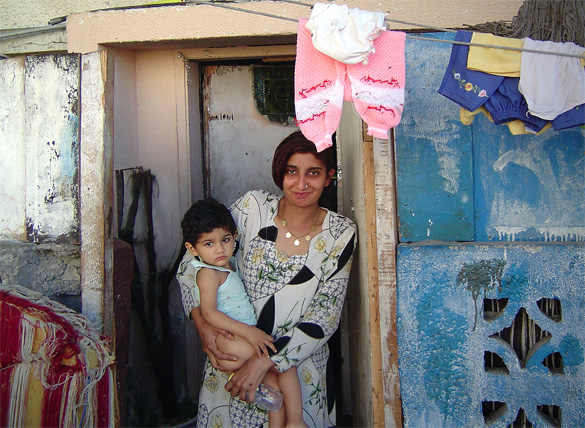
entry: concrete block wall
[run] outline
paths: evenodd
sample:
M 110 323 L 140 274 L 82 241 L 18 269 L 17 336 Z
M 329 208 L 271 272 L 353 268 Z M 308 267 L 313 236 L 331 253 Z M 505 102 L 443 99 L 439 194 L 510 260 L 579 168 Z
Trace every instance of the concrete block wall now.
M 6 241 L 0 241 L 0 284 L 17 284 L 46 295 L 81 295 L 80 285 L 81 269 L 79 246 L 75 245 L 36 244 Z
M 560 426 L 580 427 L 585 419 L 585 361 L 584 357 L 585 339 L 585 295 L 581 292 L 585 275 L 585 244 L 501 244 L 400 245 L 398 255 L 398 330 L 400 375 L 405 427 L 507 427 L 520 417 L 525 418 L 536 427 Z M 557 300 L 557 313 L 553 316 L 543 304 L 544 299 Z M 500 301 L 500 311 L 489 310 L 494 301 Z M 522 328 L 517 317 L 525 317 Z M 552 358 L 558 359 L 554 368 L 550 362 Z M 490 363 L 494 358 L 499 364 Z

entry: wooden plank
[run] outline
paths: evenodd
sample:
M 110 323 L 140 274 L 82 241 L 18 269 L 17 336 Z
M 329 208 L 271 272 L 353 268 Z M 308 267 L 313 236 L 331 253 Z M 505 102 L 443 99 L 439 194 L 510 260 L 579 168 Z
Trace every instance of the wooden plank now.
M 294 60 L 296 53 L 296 45 L 275 45 L 273 46 L 248 46 L 234 47 L 212 48 L 199 48 L 185 49 L 181 51 L 181 55 L 187 59 L 196 60 L 226 60 L 252 58 L 277 58 L 281 60 Z
M 366 214 L 366 231 L 367 241 L 366 245 L 368 285 L 369 313 L 369 326 L 372 386 L 371 391 L 372 395 L 373 427 L 384 427 L 384 406 L 382 362 L 382 356 L 380 336 L 378 285 L 380 281 L 378 267 L 378 248 L 377 244 L 378 238 L 377 227 L 378 229 L 376 199 L 376 177 L 374 153 L 374 143 L 370 141 L 363 141 L 363 155 L 364 191 L 367 196 L 365 200 Z
M 342 208 L 340 212 L 354 220 L 358 229 L 358 238 L 346 300 L 348 319 L 348 334 L 351 338 L 348 360 L 350 364 L 351 393 L 343 397 L 344 402 L 351 402 L 352 426 L 365 427 L 372 427 L 374 423 L 371 358 L 367 356 L 371 348 L 370 327 L 370 309 L 369 292 L 371 283 L 375 285 L 375 281 L 369 280 L 372 267 L 368 267 L 368 245 L 375 236 L 375 230 L 369 233 L 370 225 L 375 224 L 375 220 L 367 221 L 366 210 L 366 200 L 374 200 L 374 186 L 364 186 L 364 177 L 370 177 L 374 167 L 369 167 L 370 173 L 366 174 L 364 170 L 365 163 L 372 165 L 371 156 L 367 157 L 370 161 L 364 162 L 364 151 L 368 147 L 363 145 L 362 121 L 351 104 L 345 101 L 337 137 L 338 159 L 340 163 L 338 173 L 338 186 Z M 370 250 L 375 259 L 376 250 Z
M 471 241 L 474 237 L 473 168 L 472 162 L 471 127 L 461 124 L 458 105 L 436 92 L 442 80 L 451 50 L 451 44 L 407 39 L 406 44 L 406 85 L 407 101 L 400 123 L 396 128 L 396 147 L 397 207 L 400 218 L 399 229 L 401 242 L 412 242 L 432 240 L 457 241 Z M 453 33 L 443 34 L 426 34 L 425 36 L 446 40 L 454 39 Z
M 375 173 L 375 199 L 376 221 L 377 255 L 377 265 L 378 272 L 377 293 L 372 292 L 372 304 L 371 308 L 372 318 L 379 314 L 379 319 L 375 320 L 379 327 L 377 338 L 372 333 L 372 355 L 376 354 L 375 347 L 380 346 L 380 366 L 381 376 L 376 376 L 373 366 L 373 383 L 378 378 L 383 379 L 384 423 L 379 426 L 392 427 L 401 427 L 403 423 L 402 418 L 398 365 L 397 322 L 396 318 L 397 310 L 396 279 L 396 251 L 398 240 L 398 230 L 396 210 L 396 190 L 393 146 L 394 134 L 392 131 L 390 141 L 374 138 L 373 147 L 373 158 Z

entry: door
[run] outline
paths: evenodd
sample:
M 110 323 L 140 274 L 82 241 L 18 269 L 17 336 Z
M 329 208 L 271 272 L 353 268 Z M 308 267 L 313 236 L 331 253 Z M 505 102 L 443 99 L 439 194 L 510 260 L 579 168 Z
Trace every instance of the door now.
M 272 155 L 279 142 L 298 128 L 267 119 L 257 109 L 258 102 L 263 103 L 263 93 L 255 96 L 255 86 L 261 85 L 262 77 L 255 73 L 260 67 L 267 71 L 268 67 L 249 65 L 208 65 L 203 67 L 203 112 L 206 167 L 206 188 L 207 194 L 228 205 L 249 190 L 262 189 L 276 193 L 281 192 L 273 183 L 271 172 Z M 275 69 L 291 70 L 294 66 L 290 63 L 268 68 Z M 283 82 L 287 77 L 279 76 Z M 279 86 L 282 91 L 286 84 Z
M 272 157 L 275 149 L 282 139 L 298 129 L 294 124 L 294 107 L 293 96 L 294 62 L 266 65 L 257 64 L 226 64 L 204 65 L 202 69 L 202 85 L 206 194 L 228 205 L 249 190 L 260 189 L 282 194 L 273 182 L 271 172 Z M 346 365 L 344 373 L 349 373 L 347 365 L 349 360 L 347 334 L 341 330 L 348 327 L 342 323 L 329 342 L 332 362 L 338 379 L 342 377 L 342 364 Z M 349 413 L 349 390 L 344 390 L 342 398 L 342 385 L 350 383 L 348 378 L 347 382 L 341 381 L 336 382 L 338 420 L 342 420 L 342 413 Z M 337 200 L 326 202 L 328 209 L 336 209 Z

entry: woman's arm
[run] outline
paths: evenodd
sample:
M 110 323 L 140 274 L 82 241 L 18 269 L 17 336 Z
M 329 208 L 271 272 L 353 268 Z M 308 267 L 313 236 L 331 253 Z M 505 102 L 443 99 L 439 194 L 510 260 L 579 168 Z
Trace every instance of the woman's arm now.
M 228 370 L 221 365 L 221 360 L 232 361 L 238 361 L 235 357 L 231 355 L 223 353 L 217 346 L 216 341 L 217 336 L 220 334 L 228 339 L 233 339 L 234 336 L 229 332 L 225 330 L 216 328 L 206 322 L 201 314 L 201 307 L 194 307 L 191 311 L 191 315 L 197 331 L 201 339 L 203 350 L 207 355 L 213 367 L 221 371 L 227 372 Z
M 242 365 L 226 383 L 225 388 L 231 395 L 233 397 L 239 396 L 240 399 L 249 403 L 253 402 L 255 397 L 255 391 L 268 371 L 274 367 L 274 362 L 268 358 L 259 358 L 255 354 Z

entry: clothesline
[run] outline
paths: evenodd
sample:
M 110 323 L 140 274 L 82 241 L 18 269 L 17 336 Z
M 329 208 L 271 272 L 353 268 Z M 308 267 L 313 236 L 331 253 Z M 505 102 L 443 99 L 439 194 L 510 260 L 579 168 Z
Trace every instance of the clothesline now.
M 528 49 L 496 45 L 457 41 L 431 38 L 406 34 L 406 38 L 416 40 L 455 44 L 479 47 L 534 53 L 544 54 L 549 55 L 579 58 L 584 58 L 584 56 L 562 52 Z M 207 5 L 257 15 L 294 22 L 298 22 L 298 19 L 288 17 L 259 11 L 255 11 L 239 7 L 226 4 L 203 0 L 187 0 L 188 2 L 203 5 Z M 457 30 L 409 22 L 395 19 L 391 19 L 386 17 L 385 21 L 389 23 L 398 23 L 428 29 L 432 29 L 437 31 L 457 33 Z M 314 5 L 296 0 L 276 0 L 281 3 L 288 3 L 310 7 Z

